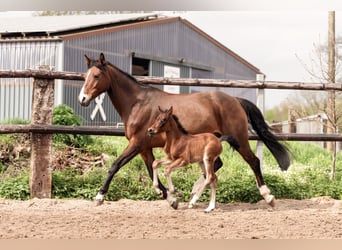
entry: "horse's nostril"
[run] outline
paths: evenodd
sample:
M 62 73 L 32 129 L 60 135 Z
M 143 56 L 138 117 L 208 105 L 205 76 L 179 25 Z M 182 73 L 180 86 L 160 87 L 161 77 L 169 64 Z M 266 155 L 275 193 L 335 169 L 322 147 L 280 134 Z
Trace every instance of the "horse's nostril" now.
M 149 128 L 148 130 L 148 134 L 151 136 L 155 134 L 154 133 L 153 129 Z

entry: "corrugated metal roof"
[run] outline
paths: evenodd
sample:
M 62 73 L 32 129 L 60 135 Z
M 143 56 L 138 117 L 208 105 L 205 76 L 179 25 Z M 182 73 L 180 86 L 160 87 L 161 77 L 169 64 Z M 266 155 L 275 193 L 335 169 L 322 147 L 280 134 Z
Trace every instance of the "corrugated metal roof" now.
M 172 17 L 162 16 L 155 13 L 133 13 L 129 14 L 85 15 L 61 16 L 38 16 L 14 18 L 0 18 L 0 41 L 5 41 L 9 38 L 25 38 L 25 40 L 34 37 L 44 39 L 51 37 L 56 39 L 58 38 L 67 39 L 98 34 L 105 32 L 109 32 L 123 29 L 132 28 L 143 25 L 179 21 L 194 30 L 214 44 L 222 49 L 225 53 L 229 54 L 257 73 L 261 73 L 259 69 L 235 53 L 188 21 L 179 17 Z
M 37 32 L 54 33 L 72 30 L 87 28 L 91 26 L 95 26 L 108 25 L 122 22 L 133 21 L 139 21 L 157 18 L 157 15 L 152 13 L 134 13 L 130 14 L 117 14 L 95 15 L 81 15 L 59 16 L 43 16 L 21 17 L 16 18 L 10 17 L 4 17 L 0 18 L 0 34 L 17 33 L 33 33 Z

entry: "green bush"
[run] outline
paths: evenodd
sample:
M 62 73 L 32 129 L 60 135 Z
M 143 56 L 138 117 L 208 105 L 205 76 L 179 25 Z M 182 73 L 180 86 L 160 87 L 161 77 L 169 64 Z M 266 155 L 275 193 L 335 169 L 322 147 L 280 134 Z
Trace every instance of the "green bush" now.
M 103 172 L 99 172 L 98 170 L 95 170 L 86 174 L 82 175 L 76 170 L 71 168 L 67 169 L 53 172 L 52 179 L 52 197 L 57 198 L 77 198 L 92 199 L 96 194 L 96 186 L 99 187 L 103 181 L 104 177 Z
M 74 114 L 74 112 L 72 108 L 64 104 L 60 104 L 62 105 L 59 105 L 54 108 L 53 117 L 53 122 L 52 120 L 53 125 L 78 126 L 82 126 L 82 117 Z M 54 134 L 53 137 L 54 142 L 59 143 L 61 143 L 74 146 L 78 148 L 82 148 L 87 145 L 93 142 L 89 135 L 85 135 L 61 134 Z
M 0 197 L 9 199 L 13 199 L 24 200 L 29 199 L 30 195 L 29 180 L 29 175 L 28 173 L 24 173 L 14 178 L 7 178 L 3 179 L 0 183 Z
M 265 182 L 277 199 L 305 199 L 320 196 L 329 196 L 336 199 L 342 199 L 342 152 L 338 152 L 337 156 L 335 177 L 333 181 L 329 180 L 331 156 L 328 152 L 316 146 L 309 144 L 293 142 L 289 143 L 297 155 L 288 171 L 281 171 L 272 158 L 268 151 L 264 149 L 264 165 L 262 169 Z M 113 152 L 113 159 L 104 167 L 91 169 L 84 172 L 71 168 L 60 171 L 52 171 L 52 198 L 70 198 L 93 199 L 104 182 L 111 164 L 127 145 L 127 140 L 122 137 L 97 137 L 96 150 Z M 249 166 L 242 159 L 240 155 L 232 150 L 226 145 L 222 157 L 224 165 L 218 172 L 217 201 L 222 203 L 237 202 L 256 202 L 263 199 L 257 188 L 254 174 Z M 160 199 L 153 187 L 144 163 L 140 156 L 138 156 L 121 168 L 114 178 L 106 195 L 106 200 L 117 200 L 123 198 L 139 200 L 153 200 Z M 0 184 L 0 197 L 12 199 L 28 199 L 29 195 L 28 170 L 17 177 L 9 176 L 2 176 Z M 172 174 L 173 182 L 177 190 L 183 193 L 184 197 L 179 200 L 184 201 L 189 201 L 192 186 L 201 174 L 200 168 L 196 164 L 176 170 Z M 201 196 L 201 201 L 209 201 L 209 189 Z M 166 183 L 163 173 L 163 167 L 159 170 L 161 182 Z M 162 157 L 161 149 L 155 149 L 156 158 Z M 251 143 L 253 148 L 255 143 Z

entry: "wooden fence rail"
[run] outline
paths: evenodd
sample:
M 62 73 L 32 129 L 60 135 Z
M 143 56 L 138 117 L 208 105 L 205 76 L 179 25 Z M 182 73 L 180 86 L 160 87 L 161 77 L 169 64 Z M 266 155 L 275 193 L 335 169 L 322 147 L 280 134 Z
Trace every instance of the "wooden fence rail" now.
M 94 135 L 117 136 L 125 136 L 124 128 L 118 128 L 115 126 L 73 126 L 51 125 L 34 125 L 0 125 L 0 134 L 25 133 L 53 134 L 57 133 L 62 134 L 75 134 Z M 276 133 L 275 135 L 278 140 L 289 141 L 342 141 L 342 134 L 319 134 L 297 133 Z M 257 135 L 253 134 L 249 134 L 249 140 L 258 140 L 260 139 Z
M 135 76 L 138 82 L 146 84 L 163 85 L 172 85 L 193 86 L 216 87 L 225 87 L 246 88 L 269 89 L 283 89 L 306 90 L 329 90 L 342 91 L 342 84 L 338 83 L 331 84 L 317 83 L 292 82 L 270 81 L 261 82 L 254 80 L 237 80 L 215 79 L 200 79 L 178 78 L 150 77 Z M 70 72 L 39 70 L 0 70 L 0 78 L 29 78 L 29 77 L 45 79 L 53 79 L 76 80 L 84 81 L 84 77 L 82 73 Z
M 51 174 L 50 169 L 52 163 L 51 154 L 51 134 L 56 133 L 102 135 L 124 136 L 124 130 L 120 128 L 110 127 L 68 126 L 51 126 L 54 94 L 54 79 L 71 80 L 84 81 L 84 74 L 73 72 L 57 72 L 41 67 L 37 70 L 0 70 L 0 78 L 34 78 L 33 83 L 33 93 L 31 123 L 30 125 L 0 125 L 0 134 L 7 133 L 31 133 L 31 154 L 30 177 L 30 194 L 31 198 L 35 197 L 42 198 L 47 198 L 51 197 Z M 209 87 L 235 87 L 242 88 L 273 89 L 319 90 L 329 90 L 342 91 L 342 84 L 324 84 L 316 83 L 261 81 L 216 80 L 208 79 L 202 79 L 147 77 L 140 77 L 136 77 L 138 82 L 147 84 L 162 85 L 204 86 Z M 312 141 L 342 141 L 342 136 L 338 135 L 316 134 L 276 134 L 277 138 L 281 140 Z M 251 134 L 249 138 L 252 140 L 258 140 L 257 136 Z

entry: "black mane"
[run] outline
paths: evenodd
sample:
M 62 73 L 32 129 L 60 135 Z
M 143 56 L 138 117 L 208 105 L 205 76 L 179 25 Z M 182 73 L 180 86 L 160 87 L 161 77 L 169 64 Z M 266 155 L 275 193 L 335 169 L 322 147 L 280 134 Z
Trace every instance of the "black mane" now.
M 142 86 L 147 87 L 149 86 L 144 84 L 143 84 L 137 81 L 135 77 L 134 77 L 130 74 L 124 71 L 107 61 L 104 61 L 104 62 L 102 65 L 99 61 L 95 60 L 91 60 L 88 66 L 88 68 L 94 66 L 101 70 L 102 71 L 106 71 L 107 66 L 110 66 L 114 68 L 127 77 L 136 83 Z
M 180 122 L 178 117 L 177 116 L 173 114 L 172 116 L 177 125 L 178 129 L 184 134 L 189 134 L 188 132 L 183 126 Z

